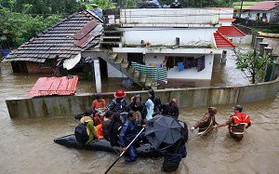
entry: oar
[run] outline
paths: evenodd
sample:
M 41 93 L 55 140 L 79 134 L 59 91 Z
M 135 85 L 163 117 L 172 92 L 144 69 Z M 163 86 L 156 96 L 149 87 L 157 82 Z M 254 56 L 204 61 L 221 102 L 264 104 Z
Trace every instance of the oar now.
M 123 151 L 119 156 L 112 164 L 106 171 L 105 174 L 107 174 L 110 170 L 117 162 L 124 154 L 126 151 Z M 130 147 L 139 136 L 143 131 L 145 128 L 144 126 L 141 130 L 136 136 L 130 143 L 126 148 L 127 149 Z

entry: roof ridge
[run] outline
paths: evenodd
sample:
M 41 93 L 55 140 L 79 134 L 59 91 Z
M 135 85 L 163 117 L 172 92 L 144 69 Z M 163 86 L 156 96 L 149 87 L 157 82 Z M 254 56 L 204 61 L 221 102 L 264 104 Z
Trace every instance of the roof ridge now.
M 101 22 L 103 23 L 103 19 L 102 19 L 93 12 L 89 10 L 83 10 L 85 11 L 92 16 L 97 19 Z
M 230 25 L 232 26 L 238 31 L 245 36 L 246 34 L 241 30 L 235 26 L 234 25 Z

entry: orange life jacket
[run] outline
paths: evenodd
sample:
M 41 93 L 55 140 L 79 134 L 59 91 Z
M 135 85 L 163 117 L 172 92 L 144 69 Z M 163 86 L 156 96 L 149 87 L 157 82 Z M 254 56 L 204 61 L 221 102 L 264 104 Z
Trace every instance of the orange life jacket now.
M 231 126 L 230 124 L 229 127 L 229 131 L 234 134 L 244 134 L 245 129 L 246 127 L 250 122 L 250 116 L 240 112 L 238 112 L 231 116 L 232 120 Z
M 98 101 L 96 98 L 92 103 L 92 109 L 94 109 L 103 108 L 105 111 L 106 103 L 104 99 L 101 99 L 101 101 Z
M 99 140 L 99 138 L 103 138 L 104 136 L 102 126 L 102 124 L 100 124 L 96 126 L 95 129 L 95 135 Z
M 234 127 L 235 126 L 242 123 L 246 124 L 250 123 L 250 116 L 245 114 L 246 113 L 238 112 L 231 116 L 233 123 Z

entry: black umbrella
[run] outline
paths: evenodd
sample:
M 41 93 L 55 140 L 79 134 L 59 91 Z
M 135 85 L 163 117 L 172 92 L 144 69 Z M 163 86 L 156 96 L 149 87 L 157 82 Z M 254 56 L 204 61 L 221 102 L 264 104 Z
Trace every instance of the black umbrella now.
M 153 147 L 158 148 L 162 143 L 171 145 L 182 139 L 186 137 L 186 132 L 180 123 L 174 118 L 170 116 L 166 116 L 158 115 L 148 121 L 146 127 L 145 136 L 149 142 L 150 142 Z

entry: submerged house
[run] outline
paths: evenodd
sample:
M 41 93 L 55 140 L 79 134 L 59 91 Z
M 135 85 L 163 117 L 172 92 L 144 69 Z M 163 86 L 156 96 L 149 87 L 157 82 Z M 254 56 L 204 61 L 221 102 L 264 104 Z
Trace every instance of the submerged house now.
M 241 16 L 241 18 L 248 20 L 255 21 L 260 21 L 266 23 L 274 24 L 279 22 L 279 1 L 261 1 L 263 2 L 258 2 L 254 5 L 252 6 L 248 9 L 244 10 L 244 11 Z
M 37 73 L 58 74 L 62 67 L 68 70 L 74 67 L 81 59 L 81 52 L 91 46 L 98 44 L 100 36 L 102 32 L 102 20 L 93 13 L 86 10 L 81 12 L 71 15 L 54 25 L 44 31 L 31 39 L 27 42 L 22 45 L 17 49 L 12 52 L 3 60 L 7 62 L 11 62 L 13 72 L 24 73 Z

